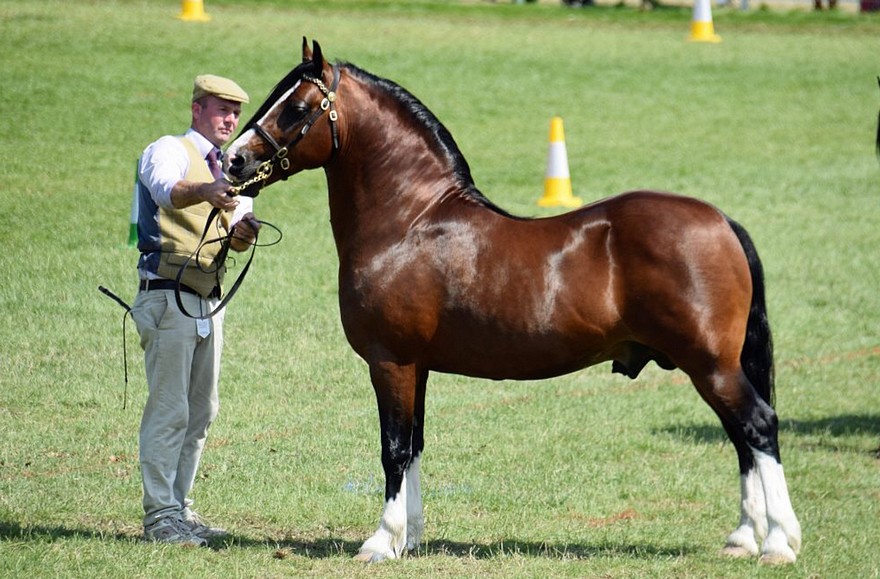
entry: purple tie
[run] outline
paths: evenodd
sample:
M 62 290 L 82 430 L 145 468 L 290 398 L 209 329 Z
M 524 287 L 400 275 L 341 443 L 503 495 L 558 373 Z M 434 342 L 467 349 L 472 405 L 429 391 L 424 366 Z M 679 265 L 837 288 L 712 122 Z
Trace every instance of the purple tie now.
M 219 179 L 223 178 L 223 174 L 219 163 L 220 157 L 220 151 L 213 147 L 206 157 L 209 168 L 212 174 L 215 179 Z

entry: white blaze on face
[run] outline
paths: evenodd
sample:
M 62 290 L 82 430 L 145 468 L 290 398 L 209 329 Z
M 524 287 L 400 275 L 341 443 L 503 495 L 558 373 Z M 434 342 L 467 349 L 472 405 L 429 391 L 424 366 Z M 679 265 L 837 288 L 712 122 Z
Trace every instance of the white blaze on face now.
M 239 148 L 247 143 L 255 133 L 252 129 L 249 129 L 236 138 L 229 147 L 228 147 L 224 156 L 227 159 L 231 159 L 238 156 L 238 152 Z
M 246 145 L 257 133 L 252 129 L 249 129 L 238 136 L 227 149 L 226 156 L 231 159 L 237 156 L 239 149 Z M 275 104 L 273 104 L 261 118 L 257 119 L 255 124 L 262 126 L 266 120 L 278 106 L 278 104 L 283 102 L 300 86 L 302 81 L 297 81 L 292 87 L 279 97 Z

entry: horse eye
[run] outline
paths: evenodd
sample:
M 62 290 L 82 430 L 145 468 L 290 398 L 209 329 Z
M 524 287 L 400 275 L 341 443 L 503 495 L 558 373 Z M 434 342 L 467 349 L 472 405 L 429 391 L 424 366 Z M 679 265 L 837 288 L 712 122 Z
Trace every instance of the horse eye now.
M 283 130 L 287 129 L 304 118 L 309 111 L 308 106 L 305 102 L 298 101 L 291 103 L 287 103 L 282 110 L 278 118 L 277 125 Z

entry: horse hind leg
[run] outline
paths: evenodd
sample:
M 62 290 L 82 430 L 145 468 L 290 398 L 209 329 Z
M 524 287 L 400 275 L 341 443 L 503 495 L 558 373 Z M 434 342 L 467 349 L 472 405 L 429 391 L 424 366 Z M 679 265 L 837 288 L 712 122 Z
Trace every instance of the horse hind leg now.
M 762 546 L 761 562 L 767 564 L 778 564 L 794 562 L 801 546 L 801 529 L 792 507 L 781 462 L 776 458 L 753 448 L 754 454 L 764 491 L 767 510 L 768 530 Z
M 767 525 L 766 502 L 762 483 L 751 450 L 734 425 L 722 419 L 722 423 L 729 437 L 733 442 L 737 452 L 739 461 L 741 496 L 741 511 L 740 522 L 736 529 L 729 535 L 722 553 L 727 556 L 736 557 L 750 557 L 759 555 L 759 548 L 758 541 L 763 541 L 767 534 Z
M 362 545 L 355 559 L 366 563 L 398 558 L 402 555 L 407 544 L 409 506 L 407 494 L 410 489 L 419 488 L 408 481 L 407 475 L 418 477 L 418 462 L 413 469 L 412 438 L 416 384 L 415 369 L 409 366 L 401 366 L 388 362 L 370 364 L 370 373 L 377 399 L 380 420 L 382 463 L 385 476 L 385 502 L 378 529 Z M 419 511 L 421 501 L 418 497 Z
M 780 458 L 778 444 L 778 420 L 775 412 L 768 402 L 759 397 L 749 381 L 741 371 L 725 375 L 718 374 L 704 382 L 694 381 L 701 394 L 719 416 L 739 455 L 742 495 L 740 524 L 728 537 L 724 552 L 733 555 L 757 554 L 757 539 L 763 539 L 761 550 L 761 561 L 768 564 L 787 563 L 795 561 L 801 545 L 801 529 L 792 507 Z

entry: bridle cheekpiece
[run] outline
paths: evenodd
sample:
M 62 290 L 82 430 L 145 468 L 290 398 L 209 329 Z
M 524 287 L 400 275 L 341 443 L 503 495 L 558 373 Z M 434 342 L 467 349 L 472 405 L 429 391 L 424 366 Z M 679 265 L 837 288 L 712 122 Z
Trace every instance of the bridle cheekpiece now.
M 335 105 L 340 74 L 338 66 L 334 65 L 332 69 L 333 73 L 333 79 L 330 89 L 325 85 L 321 79 L 303 74 L 302 80 L 312 83 L 319 89 L 324 96 L 318 108 L 311 114 L 295 137 L 286 146 L 282 146 L 256 121 L 251 128 L 275 150 L 273 156 L 258 167 L 254 176 L 239 185 L 232 187 L 231 195 L 247 195 L 256 197 L 262 185 L 271 175 L 277 163 L 283 171 L 288 170 L 290 165 L 287 154 L 302 139 L 325 112 L 329 112 L 329 117 L 334 155 L 339 148 L 339 141 L 337 121 L 338 115 Z M 246 193 L 247 189 L 255 185 L 259 185 L 253 193 Z

